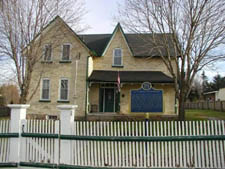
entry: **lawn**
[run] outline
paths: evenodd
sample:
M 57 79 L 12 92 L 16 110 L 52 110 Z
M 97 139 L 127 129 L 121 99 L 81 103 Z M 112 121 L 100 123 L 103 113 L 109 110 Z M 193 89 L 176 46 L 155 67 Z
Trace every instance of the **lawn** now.
M 0 117 L 0 120 L 7 120 L 11 117 Z
M 225 112 L 222 112 L 210 110 L 203 110 L 193 109 L 189 109 L 187 110 L 186 111 L 186 120 L 225 120 Z M 0 121 L 1 120 L 9 119 L 9 117 L 0 117 Z
M 210 110 L 202 110 L 192 109 L 188 109 L 190 110 L 186 110 L 186 120 L 225 120 L 225 112 L 222 112 Z

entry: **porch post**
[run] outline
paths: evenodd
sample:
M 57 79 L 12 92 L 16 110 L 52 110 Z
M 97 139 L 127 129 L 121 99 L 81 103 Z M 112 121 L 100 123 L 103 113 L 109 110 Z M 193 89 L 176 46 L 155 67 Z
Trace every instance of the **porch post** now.
M 15 137 L 10 138 L 10 143 L 9 158 L 9 162 L 18 163 L 19 163 L 20 159 L 23 155 L 21 151 L 21 144 L 20 135 L 22 131 L 22 127 L 24 122 L 26 118 L 26 109 L 31 105 L 19 104 L 9 104 L 8 107 L 10 107 L 11 111 L 10 122 L 10 133 L 17 133 L 19 134 L 19 138 Z
M 56 107 L 60 110 L 60 120 L 61 126 L 60 124 L 61 135 L 70 135 L 74 134 L 73 131 L 75 112 L 75 107 L 76 109 L 77 105 L 60 105 Z M 72 152 L 71 141 L 69 140 L 61 140 L 60 153 L 60 163 L 63 164 L 71 164 L 72 160 Z

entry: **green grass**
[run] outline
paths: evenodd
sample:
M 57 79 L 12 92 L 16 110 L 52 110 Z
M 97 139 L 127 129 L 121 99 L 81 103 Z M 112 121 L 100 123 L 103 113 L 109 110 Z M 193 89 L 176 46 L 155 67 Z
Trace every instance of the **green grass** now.
M 192 109 L 188 109 L 190 110 L 186 110 L 185 117 L 186 115 L 186 120 L 225 120 L 225 112 L 222 112 L 210 110 L 204 110 Z M 9 119 L 9 117 L 0 117 L 0 120 L 4 120 Z
M 0 120 L 9 120 L 11 118 L 9 117 L 0 117 Z
M 186 110 L 186 120 L 225 120 L 225 112 L 222 112 L 210 110 L 204 110 L 190 109 L 192 110 L 188 109 L 190 110 Z

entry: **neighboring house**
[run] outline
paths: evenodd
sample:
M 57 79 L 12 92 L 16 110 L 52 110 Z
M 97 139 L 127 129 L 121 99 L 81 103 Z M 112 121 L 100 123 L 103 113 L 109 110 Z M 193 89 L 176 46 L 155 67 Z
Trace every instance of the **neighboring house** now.
M 204 100 L 209 101 L 216 101 L 218 96 L 218 91 L 209 91 L 211 92 L 207 92 L 203 93 L 204 99 Z
M 213 91 L 204 93 L 204 99 L 208 101 L 225 101 L 225 87 L 224 87 L 222 88 L 221 88 L 217 91 Z
M 92 116 L 115 116 L 123 114 L 130 116 L 147 115 L 151 117 L 151 115 L 175 115 L 175 108 L 176 102 L 174 85 L 171 76 L 158 53 L 145 41 L 152 38 L 152 34 L 137 35 L 139 34 L 124 34 L 122 28 L 119 23 L 112 34 L 77 35 L 60 17 L 56 17 L 43 32 L 45 39 L 43 47 L 44 52 L 42 61 L 35 66 L 31 84 L 31 91 L 35 90 L 35 84 L 38 83 L 38 79 L 41 71 L 41 81 L 37 91 L 30 102 L 31 106 L 28 111 L 28 114 L 35 114 L 58 115 L 57 104 L 79 105 L 76 111 L 76 118 L 82 118 Z M 54 45 L 54 40 L 50 42 L 49 37 L 60 24 L 63 33 L 59 45 Z M 156 34 L 157 39 L 163 38 L 161 34 Z M 172 49 L 170 54 L 173 56 Z
M 225 101 L 225 87 L 221 88 L 220 88 L 217 95 L 217 100 L 224 101 Z

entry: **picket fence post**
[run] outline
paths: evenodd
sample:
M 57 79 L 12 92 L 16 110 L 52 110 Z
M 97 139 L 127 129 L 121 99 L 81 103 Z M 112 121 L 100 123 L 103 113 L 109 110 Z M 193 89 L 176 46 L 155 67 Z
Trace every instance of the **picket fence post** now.
M 10 121 L 11 119 L 10 128 L 10 133 L 18 133 L 19 135 L 19 137 L 17 139 L 16 137 L 10 138 L 10 145 L 9 158 L 9 162 L 18 163 L 19 163 L 21 156 L 21 152 L 20 144 L 21 144 L 20 140 L 20 136 L 22 128 L 22 124 L 23 122 L 26 118 L 26 112 L 27 108 L 31 105 L 19 104 L 9 104 L 8 107 L 10 107 L 11 111 Z
M 56 107 L 60 110 L 60 132 L 61 130 L 60 134 L 63 135 L 72 135 L 73 133 L 73 129 L 75 113 L 75 107 L 76 109 L 77 105 L 60 105 Z M 71 141 L 69 140 L 61 140 L 60 149 L 60 163 L 63 164 L 71 164 L 72 160 L 72 148 Z

